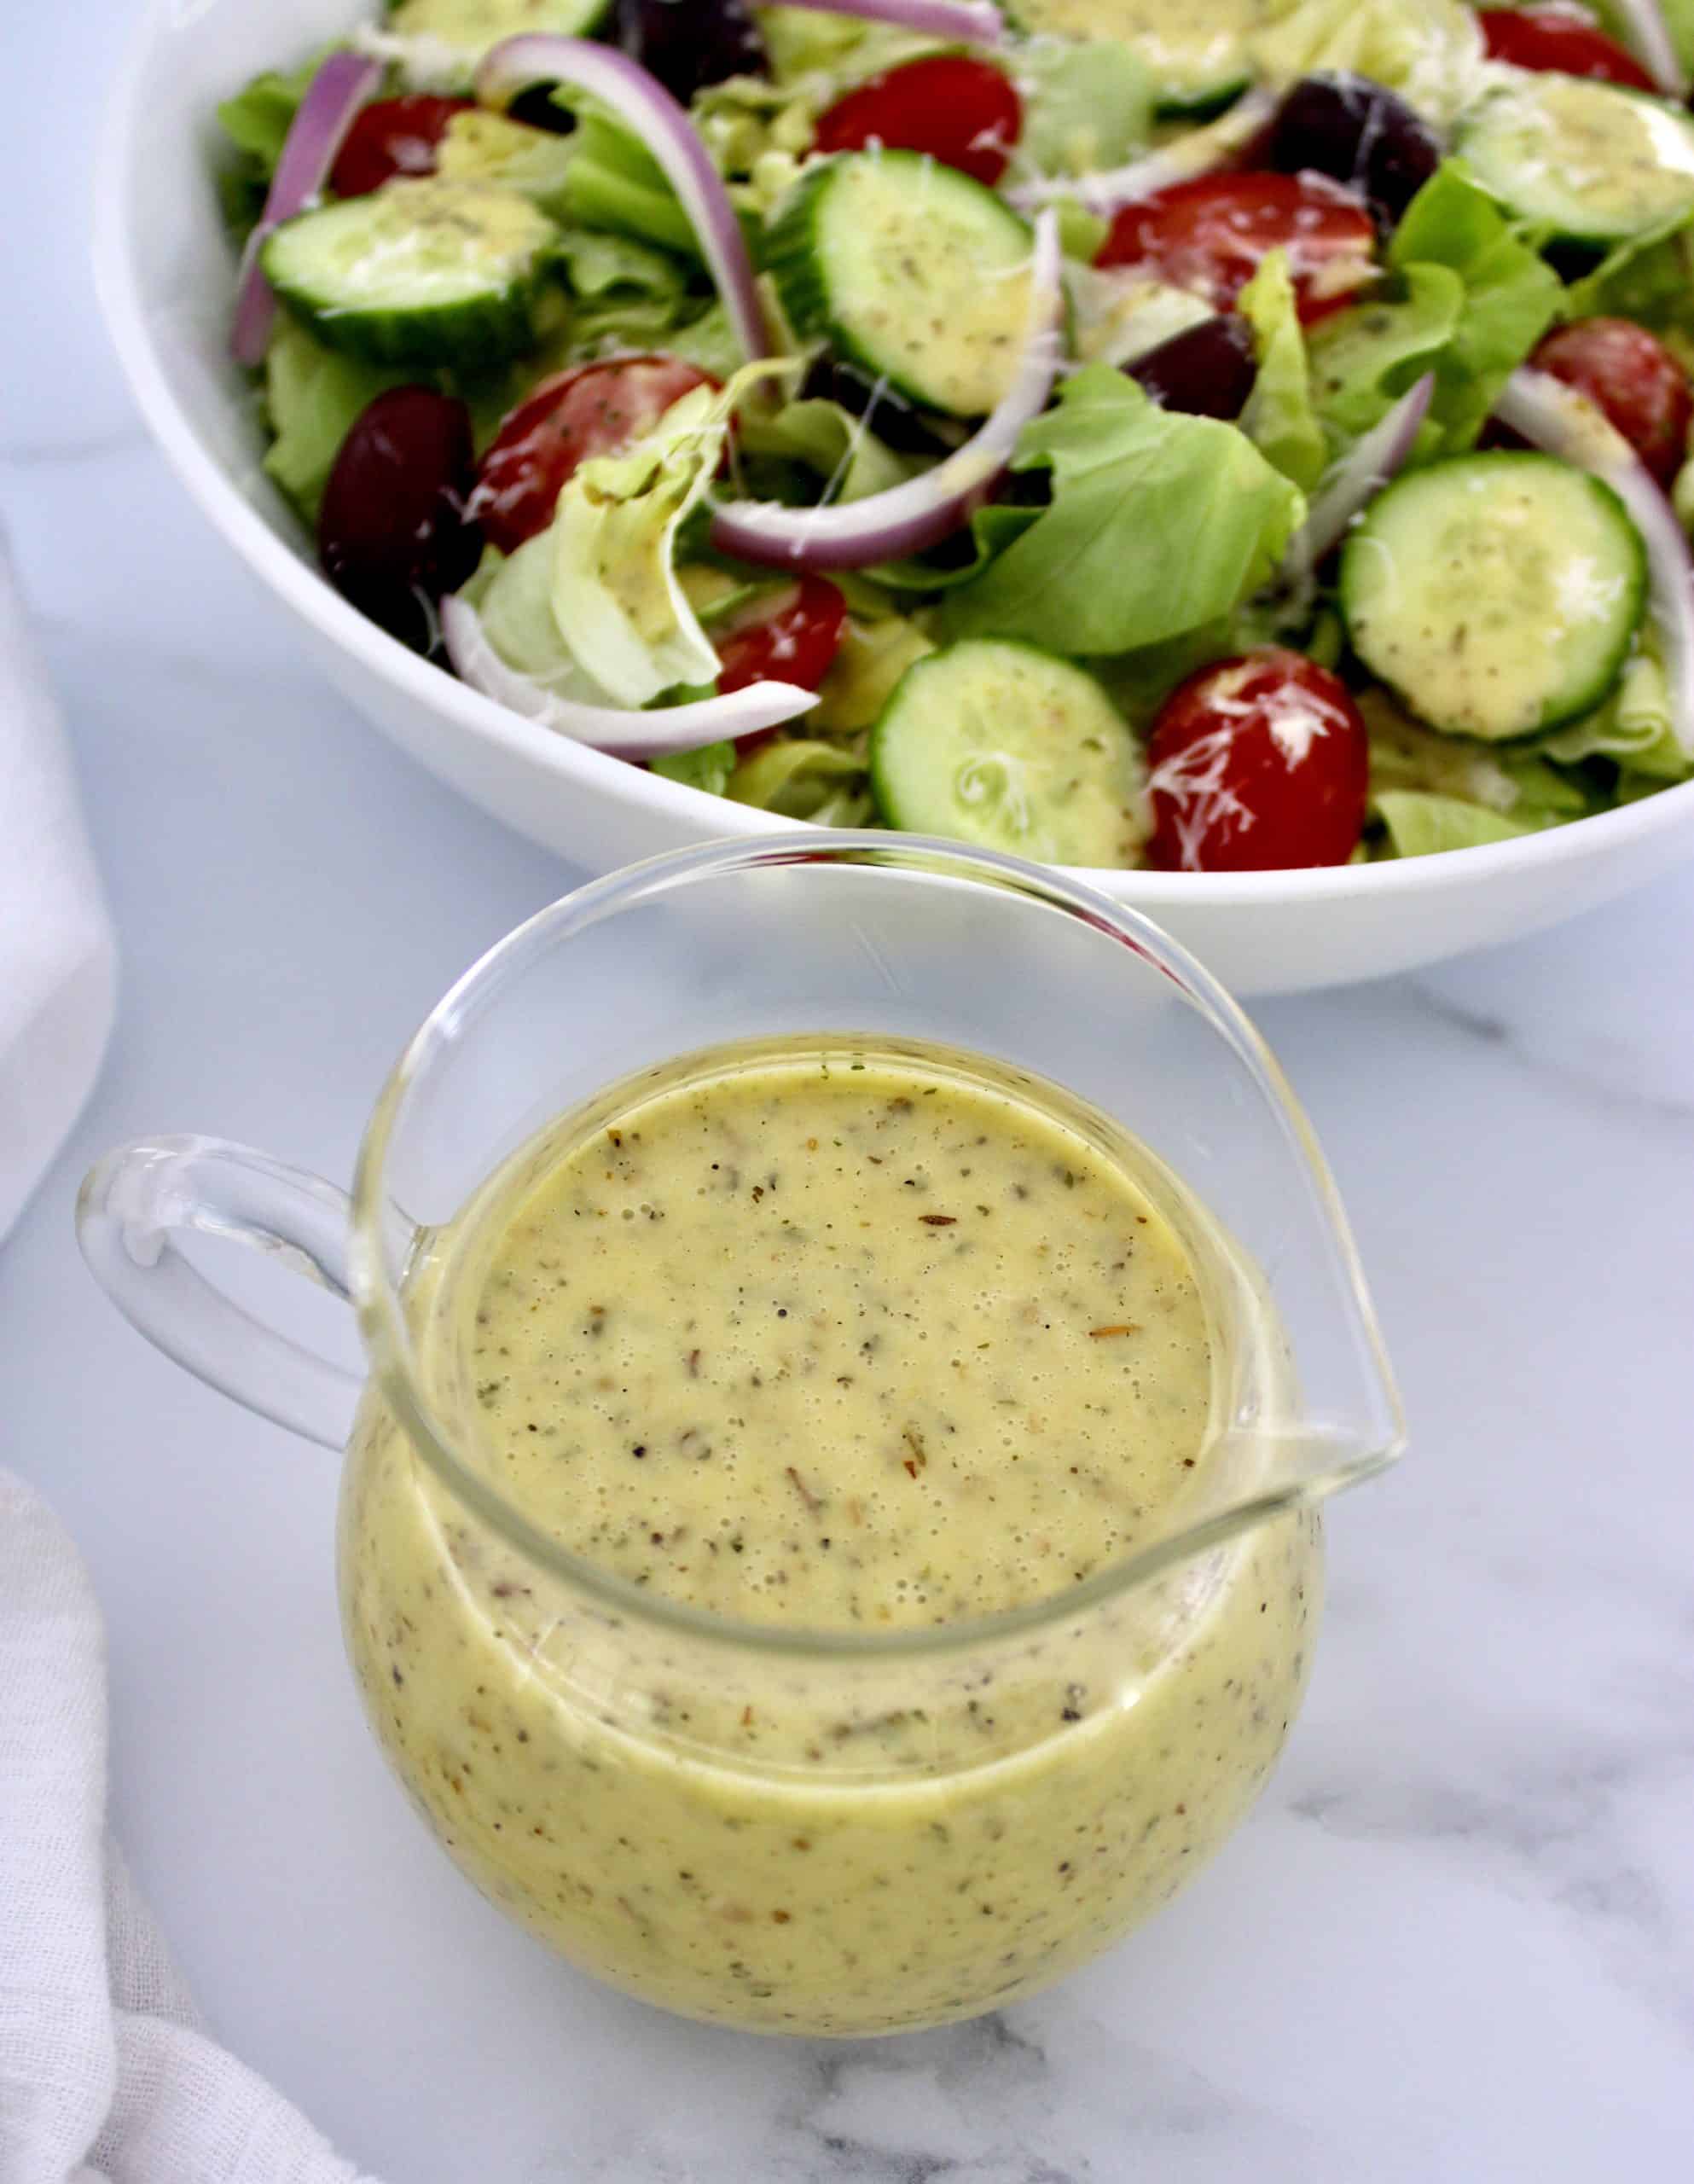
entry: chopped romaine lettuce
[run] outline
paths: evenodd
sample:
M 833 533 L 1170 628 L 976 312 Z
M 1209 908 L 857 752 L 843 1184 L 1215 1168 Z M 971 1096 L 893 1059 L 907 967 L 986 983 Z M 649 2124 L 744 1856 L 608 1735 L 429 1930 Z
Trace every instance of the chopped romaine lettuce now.
M 1273 21 L 1248 42 L 1259 69 L 1275 80 L 1286 81 L 1320 72 L 1351 72 L 1401 93 L 1421 113 L 1440 125 L 1448 124 L 1476 96 L 1485 64 L 1483 40 L 1473 12 L 1458 0 L 1282 0 Z
M 555 620 L 583 669 L 620 706 L 644 706 L 676 685 L 711 682 L 718 671 L 717 658 L 676 578 L 674 559 L 677 534 L 688 513 L 702 497 L 723 453 L 734 396 L 728 392 L 700 386 L 672 404 L 656 427 L 625 451 L 582 462 L 561 491 L 551 531 L 551 595 Z
M 1257 376 L 1240 421 L 1241 428 L 1279 471 L 1308 493 L 1325 471 L 1328 459 L 1327 444 L 1314 404 L 1307 354 L 1285 250 L 1270 252 L 1239 298 L 1237 306 L 1253 330 Z
M 776 740 L 764 745 L 735 768 L 725 793 L 736 801 L 794 818 L 809 819 L 826 825 L 850 826 L 864 824 L 873 809 L 863 752 L 827 741 L 798 738 Z
M 824 398 L 790 400 L 774 409 L 746 405 L 738 427 L 738 448 L 750 457 L 779 457 L 798 462 L 825 483 L 825 498 L 848 502 L 893 488 L 925 466 L 891 451 L 856 417 L 838 404 Z
M 1418 450 L 1420 456 L 1463 452 L 1473 445 L 1502 386 L 1560 313 L 1563 293 L 1558 276 L 1457 161 L 1448 160 L 1414 198 L 1389 248 L 1388 263 L 1395 279 L 1392 290 L 1335 315 L 1314 330 L 1310 346 L 1319 412 L 1333 440 L 1343 444 L 1370 428 L 1423 372 L 1435 370 L 1436 390 Z
M 736 747 L 733 742 L 719 741 L 690 751 L 658 757 L 651 761 L 651 770 L 673 781 L 722 797 L 736 767 Z
M 323 347 L 286 314 L 279 314 L 264 363 L 264 400 L 273 438 L 263 460 L 264 469 L 308 522 L 315 525 L 322 497 L 341 443 L 358 415 L 379 394 L 415 378 L 403 369 L 374 366 Z
M 848 620 L 839 650 L 821 686 L 819 704 L 806 716 L 807 727 L 824 735 L 853 734 L 870 729 L 908 668 L 935 648 L 932 643 L 912 619 L 895 615 L 867 623 L 855 616 Z
M 1129 46 L 1120 42 L 1036 37 L 1016 50 L 1011 73 L 1023 103 L 1023 126 L 1016 154 L 1016 166 L 1041 175 L 1084 174 L 1119 165 L 1148 141 L 1152 128 L 1155 86 L 1148 67 Z
M 1389 267 L 1401 272 L 1415 266 L 1442 265 L 1457 275 L 1464 284 L 1464 303 L 1450 339 L 1434 361 L 1437 380 L 1430 417 L 1442 427 L 1443 452 L 1462 452 L 1472 446 L 1505 380 L 1529 355 L 1562 310 L 1563 290 L 1558 276 L 1457 160 L 1447 160 L 1414 198 L 1395 233 L 1388 254 Z
M 572 155 L 563 183 L 563 200 L 571 218 L 583 227 L 610 230 L 698 258 L 699 247 L 690 220 L 655 160 L 634 136 L 578 94 L 562 90 L 554 96 L 577 115 L 578 125 L 571 137 Z
M 1423 856 L 1508 840 L 1540 831 L 1551 822 L 1540 816 L 1523 817 L 1451 797 L 1427 792 L 1394 790 L 1372 799 L 1372 811 L 1384 828 L 1389 853 L 1401 857 Z
M 1018 470 L 1045 466 L 1051 476 L 1052 502 L 978 575 L 950 594 L 942 612 L 950 634 L 1021 637 L 1065 653 L 1119 654 L 1201 628 L 1230 612 L 1268 579 L 1305 511 L 1305 497 L 1232 424 L 1163 411 L 1131 380 L 1106 366 L 1088 365 L 1062 383 L 1057 406 L 1025 427 L 1014 462 Z

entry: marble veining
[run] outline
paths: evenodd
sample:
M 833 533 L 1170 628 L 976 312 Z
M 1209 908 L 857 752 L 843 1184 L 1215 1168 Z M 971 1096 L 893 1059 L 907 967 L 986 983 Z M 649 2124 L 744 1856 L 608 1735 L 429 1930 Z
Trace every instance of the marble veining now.
M 41 305 L 8 324 L 0 502 L 66 704 L 125 957 L 119 1033 L 95 1104 L 0 1261 L 5 1456 L 48 1491 L 89 1555 L 111 1627 L 114 1825 L 216 2030 L 371 2170 L 403 2184 L 1576 2184 L 1686 2175 L 1694 2151 L 1694 1581 L 1689 1380 L 1694 1310 L 1694 870 L 1535 941 L 1406 979 L 1256 1010 L 1321 1135 L 1351 1210 L 1413 1424 L 1407 1461 L 1332 1511 L 1330 1600 L 1308 1706 L 1255 1818 L 1184 1896 L 1139 1937 L 1048 1995 L 977 2025 L 882 2044 L 755 2042 L 670 2020 L 590 1986 L 503 1925 L 434 1852 L 368 1745 L 339 1650 L 330 1560 L 334 1467 L 158 1361 L 97 1299 L 69 1238 L 75 1179 L 98 1150 L 150 1129 L 223 1130 L 343 1178 L 380 1077 L 418 1017 L 467 960 L 572 877 L 409 767 L 312 677 L 284 619 L 222 551 L 147 444 L 99 331 L 85 270 L 85 166 L 100 73 L 84 65 L 128 9 L 96 0 L 75 12 L 34 10 L 14 65 L 41 89 L 0 149 L 24 223 L 11 274 Z M 349 1345 L 328 1300 L 258 1269 L 249 1293 L 305 1339 Z

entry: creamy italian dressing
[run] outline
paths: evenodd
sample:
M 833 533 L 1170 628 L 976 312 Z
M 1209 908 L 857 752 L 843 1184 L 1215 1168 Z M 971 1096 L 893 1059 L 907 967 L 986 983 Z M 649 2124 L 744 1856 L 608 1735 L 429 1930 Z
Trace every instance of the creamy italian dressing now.
M 691 1634 L 583 1595 L 466 1514 L 373 1401 L 355 1439 L 343 1517 L 343 1584 L 352 1655 L 388 1754 L 432 1824 L 479 1884 L 579 1963 L 664 2005 L 757 2027 L 850 2033 L 943 2021 L 1040 1986 L 1150 1911 L 1232 1827 L 1271 1764 L 1302 1685 L 1317 1568 L 1314 1527 L 1285 1519 L 1134 1590 L 1001 1637 L 890 1658 L 785 1651 L 785 1631 L 946 1636 L 945 1625 L 1065 1594 L 1161 1531 L 1204 1489 L 1227 1329 L 1206 1263 L 1205 1217 L 1145 1155 L 1028 1079 L 937 1049 L 820 1054 L 815 1040 L 730 1051 L 661 1072 L 548 1133 L 501 1175 L 430 1255 L 414 1298 L 429 1391 L 482 1473 L 546 1536 L 653 1597 L 765 1628 L 763 1651 Z

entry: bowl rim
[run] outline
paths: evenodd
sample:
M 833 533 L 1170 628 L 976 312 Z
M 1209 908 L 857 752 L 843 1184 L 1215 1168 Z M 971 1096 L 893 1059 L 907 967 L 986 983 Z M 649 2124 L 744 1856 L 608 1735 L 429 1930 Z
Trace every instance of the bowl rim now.
M 543 771 L 653 811 L 697 839 L 808 830 L 812 822 L 763 811 L 678 783 L 560 735 L 473 690 L 369 622 L 275 532 L 204 444 L 171 390 L 159 357 L 131 243 L 127 178 L 133 167 L 143 84 L 165 32 L 180 38 L 187 29 L 179 0 L 151 0 L 119 61 L 106 102 L 95 167 L 92 261 L 96 288 L 105 322 L 143 421 L 193 501 L 250 570 L 326 642 L 409 700 Z M 1694 816 L 1694 779 L 1610 811 L 1511 840 L 1384 863 L 1230 874 L 1165 873 L 1142 868 L 1055 867 L 1069 879 L 1134 901 L 1140 909 L 1250 909 L 1436 893 L 1499 874 L 1526 874 L 1654 838 Z

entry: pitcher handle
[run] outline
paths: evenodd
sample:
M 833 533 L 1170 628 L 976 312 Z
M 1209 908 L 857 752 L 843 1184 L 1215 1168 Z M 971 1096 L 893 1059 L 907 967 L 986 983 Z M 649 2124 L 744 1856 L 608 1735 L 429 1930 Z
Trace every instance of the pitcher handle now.
M 173 1234 L 183 1230 L 236 1241 L 266 1254 L 348 1301 L 351 1204 L 345 1194 L 322 1179 L 234 1142 L 197 1136 L 171 1136 L 134 1143 L 107 1154 L 89 1172 L 79 1194 L 76 1214 L 79 1245 L 93 1274 L 125 1318 L 163 1353 L 247 1408 L 337 1451 L 345 1445 L 363 1379 L 261 1321 L 206 1279 L 174 1245 Z

